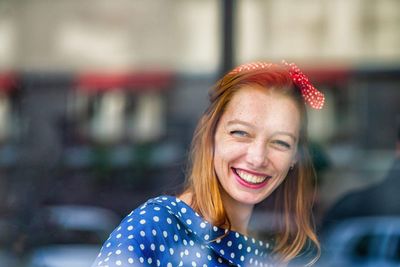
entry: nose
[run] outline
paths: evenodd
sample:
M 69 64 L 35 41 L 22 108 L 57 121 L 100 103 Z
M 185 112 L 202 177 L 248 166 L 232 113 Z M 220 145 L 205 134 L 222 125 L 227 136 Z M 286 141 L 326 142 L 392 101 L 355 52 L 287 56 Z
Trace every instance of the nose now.
M 256 168 L 265 167 L 267 164 L 268 160 L 267 153 L 267 149 L 265 145 L 258 142 L 254 142 L 250 144 L 247 151 L 246 160 L 248 164 L 252 167 Z

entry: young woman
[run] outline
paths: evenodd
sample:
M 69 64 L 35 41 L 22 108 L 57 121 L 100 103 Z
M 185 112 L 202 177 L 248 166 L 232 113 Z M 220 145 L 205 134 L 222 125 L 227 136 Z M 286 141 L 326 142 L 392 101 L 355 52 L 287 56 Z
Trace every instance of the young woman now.
M 162 196 L 149 200 L 126 217 L 105 243 L 93 266 L 268 266 L 285 265 L 308 249 L 316 253 L 308 264 L 312 264 L 319 255 L 319 244 L 313 229 L 311 212 L 313 168 L 307 149 L 307 129 L 306 103 L 313 108 L 320 109 L 324 103 L 324 96 L 311 85 L 305 75 L 293 64 L 274 64 L 257 62 L 239 66 L 223 77 L 210 92 L 210 105 L 202 117 L 195 132 L 192 144 L 190 168 L 184 192 L 177 196 Z M 268 202 L 273 205 L 274 225 L 266 225 L 266 229 L 274 229 L 268 242 L 249 237 L 248 226 L 255 205 L 261 202 Z

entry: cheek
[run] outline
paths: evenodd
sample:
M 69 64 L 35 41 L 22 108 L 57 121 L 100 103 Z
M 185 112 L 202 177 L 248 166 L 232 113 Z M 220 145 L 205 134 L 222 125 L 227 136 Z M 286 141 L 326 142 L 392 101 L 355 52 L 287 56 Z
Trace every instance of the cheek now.
M 237 143 L 225 142 L 220 142 L 215 148 L 215 155 L 214 157 L 216 161 L 220 161 L 228 163 L 239 158 L 243 155 L 244 155 L 245 147 L 242 145 Z
M 214 155 L 214 168 L 217 175 L 219 179 L 220 179 L 228 175 L 230 170 L 229 166 L 236 161 L 237 161 L 242 157 L 244 149 L 242 145 L 236 143 L 224 142 L 220 142 L 219 144 L 215 146 Z
M 273 157 L 271 158 L 274 163 L 275 168 L 280 171 L 283 172 L 287 172 L 292 164 L 294 157 L 293 155 L 283 155 L 276 153 L 278 154 L 273 155 Z
M 214 161 L 214 167 L 216 172 L 218 176 L 222 175 L 226 168 L 227 168 L 227 164 L 228 164 L 230 160 L 229 156 L 229 152 L 222 146 L 218 146 L 215 148 Z

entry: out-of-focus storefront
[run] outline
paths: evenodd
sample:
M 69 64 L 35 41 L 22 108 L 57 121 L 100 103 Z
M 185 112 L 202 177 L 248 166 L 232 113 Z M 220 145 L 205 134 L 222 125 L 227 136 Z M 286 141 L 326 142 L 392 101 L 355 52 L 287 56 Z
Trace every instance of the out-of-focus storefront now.
M 365 187 L 382 180 L 393 158 L 396 127 L 400 112 L 400 2 L 395 0 L 349 0 L 345 1 L 281 0 L 228 1 L 210 0 L 165 1 L 99 0 L 71 1 L 28 0 L 24 1 L 2 0 L 0 4 L 0 227 L 0 249 L 10 253 L 9 261 L 14 257 L 32 260 L 37 249 L 58 242 L 71 243 L 79 230 L 69 231 L 68 238 L 57 240 L 43 237 L 43 227 L 49 224 L 49 215 L 36 215 L 49 208 L 68 214 L 88 209 L 94 221 L 99 215 L 108 218 L 124 215 L 146 199 L 157 194 L 173 192 L 182 187 L 191 136 L 196 123 L 207 103 L 207 92 L 230 61 L 236 64 L 256 60 L 279 61 L 283 59 L 296 62 L 327 97 L 325 110 L 309 113 L 311 145 L 317 171 L 319 175 L 316 214 L 319 223 L 332 204 L 348 191 Z M 101 235 L 94 225 L 88 238 L 99 246 Z M 58 235 L 58 230 L 47 235 L 51 237 Z

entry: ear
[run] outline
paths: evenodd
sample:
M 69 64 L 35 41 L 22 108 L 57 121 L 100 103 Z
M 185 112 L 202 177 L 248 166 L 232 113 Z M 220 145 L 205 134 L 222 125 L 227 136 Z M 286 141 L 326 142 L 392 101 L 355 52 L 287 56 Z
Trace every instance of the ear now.
M 291 162 L 291 167 L 292 169 L 294 165 L 297 164 L 298 160 L 298 153 L 296 153 L 293 158 Z
M 293 169 L 295 165 L 297 162 L 296 161 L 292 161 L 291 166 L 290 164 L 290 169 Z

